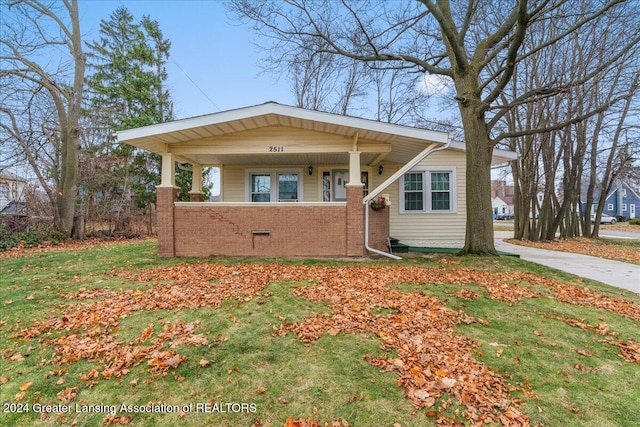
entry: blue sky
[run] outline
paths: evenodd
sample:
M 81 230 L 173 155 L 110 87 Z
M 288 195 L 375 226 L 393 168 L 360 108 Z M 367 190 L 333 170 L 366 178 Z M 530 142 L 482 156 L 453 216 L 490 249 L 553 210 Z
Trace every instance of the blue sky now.
M 284 78 L 277 83 L 273 75 L 261 72 L 258 62 L 261 56 L 253 41 L 256 37 L 250 28 L 232 23 L 222 1 L 210 0 L 79 0 L 81 29 L 87 42 L 98 37 L 100 19 L 108 20 L 110 14 L 123 5 L 139 20 L 145 14 L 158 21 L 165 37 L 172 41 L 170 61 L 167 65 L 169 89 L 173 97 L 176 118 L 184 118 L 273 101 L 289 104 L 293 102 L 292 92 Z M 206 96 L 188 78 L 193 80 Z

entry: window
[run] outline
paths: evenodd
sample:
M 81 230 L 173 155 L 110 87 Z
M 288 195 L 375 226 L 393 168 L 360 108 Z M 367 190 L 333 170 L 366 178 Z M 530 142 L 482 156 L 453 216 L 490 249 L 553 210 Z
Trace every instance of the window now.
M 298 174 L 278 174 L 278 201 L 298 201 Z
M 298 169 L 291 169 L 273 170 L 259 169 L 246 171 L 246 201 L 255 202 L 299 202 L 302 198 L 300 193 L 302 186 L 302 170 Z
M 328 171 L 324 171 L 322 177 L 322 201 L 325 202 L 330 202 L 331 200 L 331 173 Z
M 450 211 L 450 173 L 446 172 L 431 172 L 431 210 L 436 211 Z
M 268 174 L 251 174 L 251 202 L 271 202 L 271 176 Z
M 627 205 L 626 203 L 622 205 L 622 211 L 625 212 L 627 211 Z
M 368 171 L 361 171 L 361 181 L 363 185 L 363 197 L 367 196 L 369 192 L 369 176 Z
M 622 195 L 623 197 L 627 197 L 627 192 L 626 188 L 623 188 L 622 191 Z
M 424 200 L 423 181 L 424 173 L 409 173 L 404 175 L 404 210 L 409 211 L 424 211 Z
M 418 212 L 429 212 L 433 213 L 442 212 L 456 212 L 455 199 L 455 168 L 445 170 L 422 168 L 424 170 L 415 170 L 404 175 L 401 181 L 400 198 L 400 211 L 405 213 Z
M 613 211 L 614 207 L 614 205 L 610 203 L 610 204 L 607 205 L 607 209 L 610 211 Z

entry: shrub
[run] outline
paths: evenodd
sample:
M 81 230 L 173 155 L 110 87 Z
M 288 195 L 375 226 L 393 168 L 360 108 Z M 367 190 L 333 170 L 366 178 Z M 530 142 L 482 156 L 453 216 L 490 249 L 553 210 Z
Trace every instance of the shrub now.
M 631 220 L 630 219 L 629 224 L 634 225 L 640 225 L 640 218 L 635 218 Z

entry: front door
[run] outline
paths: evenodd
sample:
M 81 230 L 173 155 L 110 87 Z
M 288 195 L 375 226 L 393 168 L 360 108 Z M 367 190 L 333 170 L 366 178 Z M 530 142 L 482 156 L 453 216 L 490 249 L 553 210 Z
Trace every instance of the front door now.
M 333 201 L 347 201 L 346 186 L 348 182 L 349 175 L 349 171 L 345 169 L 335 169 L 332 171 L 333 179 Z
M 636 207 L 635 203 L 631 203 L 630 206 L 630 219 L 636 218 Z

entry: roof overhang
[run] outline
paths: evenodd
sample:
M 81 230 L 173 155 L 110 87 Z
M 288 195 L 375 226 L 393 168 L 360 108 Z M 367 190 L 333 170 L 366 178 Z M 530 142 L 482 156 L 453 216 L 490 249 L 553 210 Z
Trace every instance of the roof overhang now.
M 518 155 L 516 152 L 497 148 L 494 148 L 492 154 L 492 166 L 507 163 L 514 160 L 518 159 Z M 456 141 L 452 141 L 449 147 L 450 149 L 458 151 L 466 151 L 466 145 L 464 142 Z
M 363 153 L 362 162 L 366 164 L 378 164 L 381 160 L 406 163 L 430 144 L 447 144 L 448 133 L 379 122 L 372 120 L 303 109 L 270 102 L 254 106 L 117 132 L 118 141 L 159 154 L 173 153 L 182 161 L 204 165 L 243 164 L 307 164 L 338 164 L 348 161 L 348 152 L 354 149 Z M 252 146 L 234 144 L 235 137 L 245 132 L 263 129 L 272 131 L 279 128 L 291 128 L 303 130 L 312 135 L 332 135 L 331 139 L 319 144 L 313 138 L 306 138 L 296 141 L 287 141 L 286 150 L 273 152 L 268 150 L 280 150 L 281 145 L 276 142 L 258 141 Z

